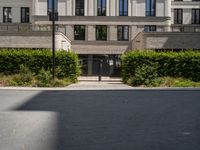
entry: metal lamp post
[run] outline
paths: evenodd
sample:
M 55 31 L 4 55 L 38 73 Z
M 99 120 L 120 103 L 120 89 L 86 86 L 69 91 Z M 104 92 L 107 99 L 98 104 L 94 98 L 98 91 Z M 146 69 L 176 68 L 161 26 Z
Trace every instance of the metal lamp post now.
M 56 0 L 48 0 L 48 9 L 49 21 L 52 21 L 52 69 L 53 79 L 55 79 L 55 21 L 58 21 L 58 1 Z

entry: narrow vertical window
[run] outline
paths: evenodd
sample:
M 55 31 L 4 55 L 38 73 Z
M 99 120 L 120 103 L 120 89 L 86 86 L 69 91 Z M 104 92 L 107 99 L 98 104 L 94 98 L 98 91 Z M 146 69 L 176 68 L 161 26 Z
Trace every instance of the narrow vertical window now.
M 97 0 L 97 15 L 100 16 L 106 16 L 106 0 Z
M 146 16 L 156 16 L 156 0 L 146 0 Z
M 75 15 L 78 16 L 84 16 L 84 0 L 76 0 L 75 9 Z
M 29 13 L 29 8 L 27 7 L 22 7 L 21 10 L 21 23 L 29 23 L 30 20 L 29 15 L 30 11 Z
M 3 22 L 6 23 L 12 23 L 12 14 L 11 9 L 13 8 L 9 7 L 3 7 Z
M 85 25 L 75 25 L 74 28 L 74 40 L 85 40 Z
M 192 24 L 200 24 L 200 9 L 192 9 Z
M 121 26 L 121 25 L 117 27 L 118 33 L 118 41 L 128 41 L 129 39 L 129 26 L 125 25 Z
M 128 0 L 119 0 L 119 16 L 128 16 Z
M 96 28 L 96 40 L 105 41 L 107 40 L 107 26 L 105 25 L 97 25 Z
M 174 9 L 174 24 L 182 24 L 183 16 L 183 9 Z

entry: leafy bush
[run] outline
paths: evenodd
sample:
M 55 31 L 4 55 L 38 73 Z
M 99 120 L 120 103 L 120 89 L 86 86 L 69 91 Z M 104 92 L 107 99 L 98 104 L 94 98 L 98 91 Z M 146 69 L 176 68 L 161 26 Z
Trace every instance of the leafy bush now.
M 135 71 L 138 66 L 145 64 L 157 63 L 157 71 L 158 77 L 163 77 L 168 76 L 177 78 L 178 77 L 189 79 L 193 81 L 200 81 L 200 52 L 191 51 L 179 52 L 165 52 L 145 51 L 132 51 L 122 56 L 122 77 L 124 82 L 127 83 L 127 81 L 131 78 L 135 76 L 136 71 Z
M 8 82 L 8 85 L 13 86 L 24 86 L 31 85 L 33 78 L 32 72 L 27 67 L 23 65 L 20 65 L 20 67 L 19 74 L 14 74 L 16 75 L 11 76 Z
M 20 69 L 19 73 L 21 82 L 24 83 L 30 84 L 31 83 L 33 79 L 33 75 L 29 68 L 23 65 L 20 65 Z
M 20 65 L 22 65 L 22 64 L 30 69 L 32 73 L 37 74 L 38 74 L 41 69 L 44 68 L 44 70 L 52 71 L 49 69 L 52 68 L 52 54 L 50 50 L 37 50 L 25 49 L 21 50 L 15 49 L 11 50 L 3 49 L 5 50 L 0 50 L 0 73 L 9 74 L 15 74 L 19 73 L 20 69 Z M 75 54 L 71 52 L 62 51 L 58 51 L 57 50 L 55 59 L 56 67 L 59 68 L 59 76 L 66 77 L 70 78 L 71 80 L 76 81 L 77 78 L 80 74 L 80 69 L 78 61 L 78 56 Z
M 148 64 L 143 64 L 140 66 L 136 67 L 135 71 L 134 76 L 130 77 L 127 82 L 129 84 L 134 86 L 143 85 L 148 85 L 152 84 L 157 77 L 158 76 L 157 73 L 157 68 L 156 64 L 152 64 L 146 65 Z
M 40 87 L 49 87 L 51 85 L 52 77 L 52 73 L 51 75 L 50 71 L 45 71 L 43 67 L 41 71 L 40 69 L 40 71 L 36 78 L 37 78 L 37 85 Z

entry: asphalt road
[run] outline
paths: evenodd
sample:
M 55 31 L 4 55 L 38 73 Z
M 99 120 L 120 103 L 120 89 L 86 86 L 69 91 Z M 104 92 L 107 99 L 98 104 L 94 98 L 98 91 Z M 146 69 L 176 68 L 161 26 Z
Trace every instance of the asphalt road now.
M 0 150 L 200 150 L 200 90 L 110 90 L 72 91 L 32 91 L 0 90 Z

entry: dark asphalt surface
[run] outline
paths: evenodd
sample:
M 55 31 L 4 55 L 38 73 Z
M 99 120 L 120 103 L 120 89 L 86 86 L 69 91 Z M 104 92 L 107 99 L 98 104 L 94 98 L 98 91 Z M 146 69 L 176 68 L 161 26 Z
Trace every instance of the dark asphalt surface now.
M 2 90 L 0 93 L 0 150 L 90 150 L 200 150 L 200 90 L 119 90 L 111 91 L 113 90 L 73 91 L 8 91 Z

